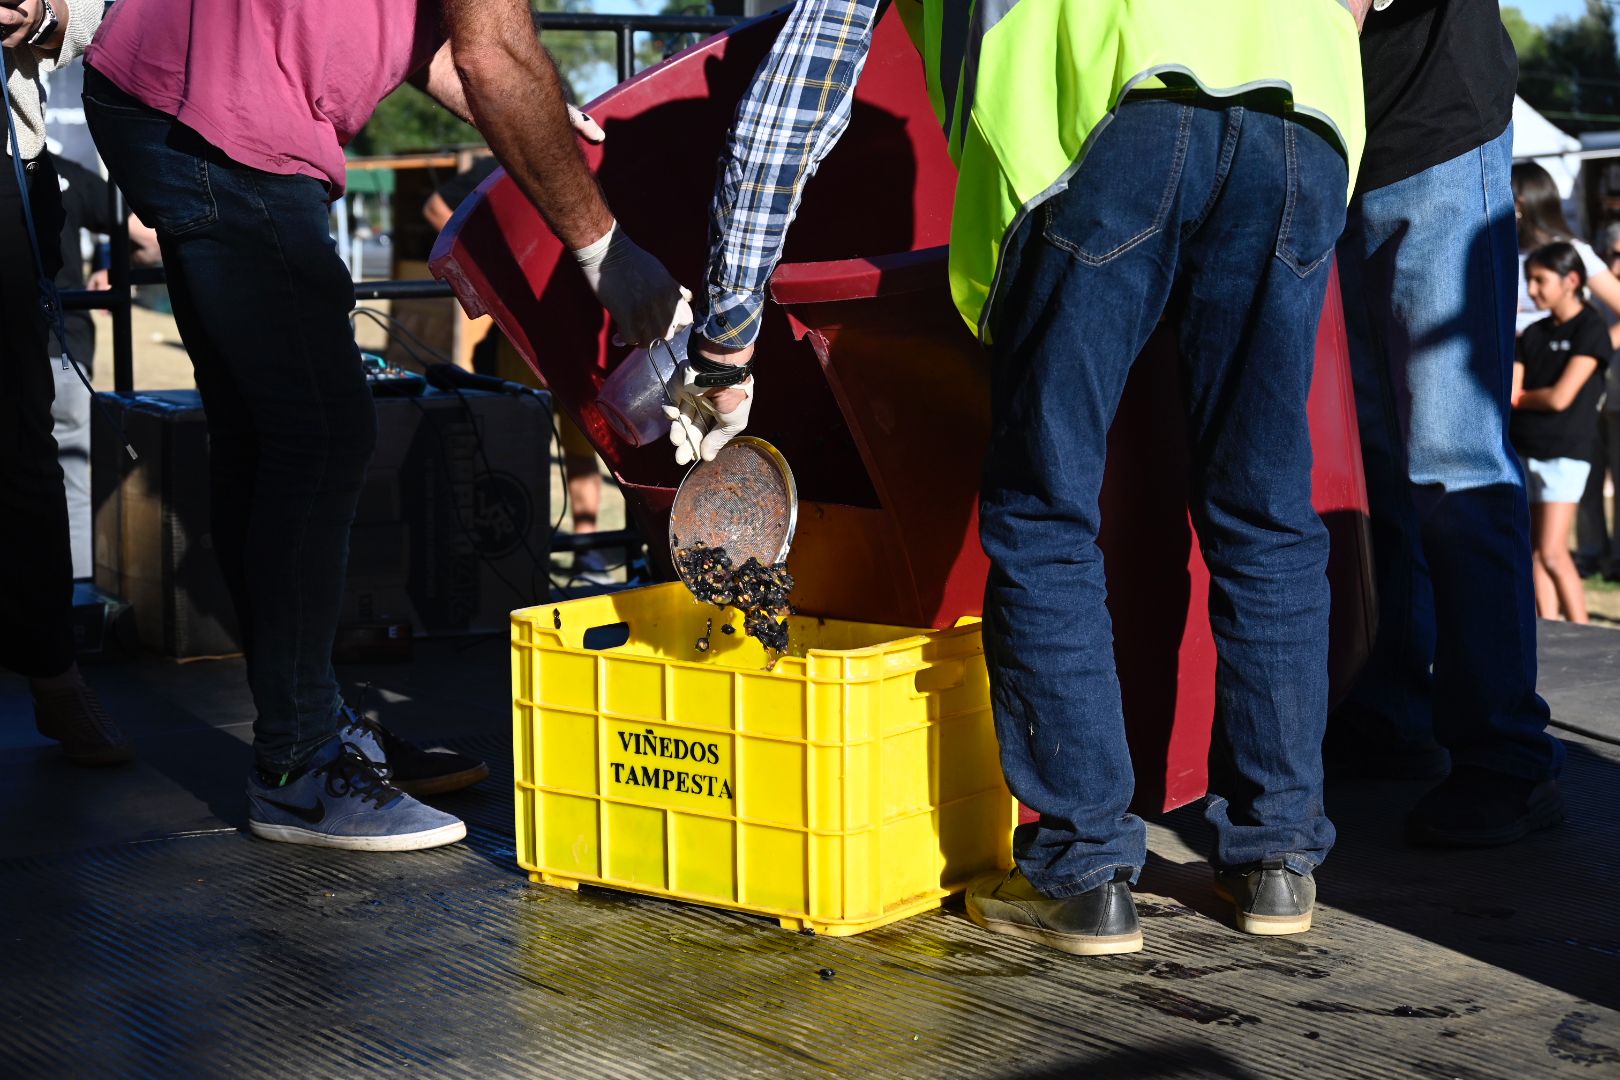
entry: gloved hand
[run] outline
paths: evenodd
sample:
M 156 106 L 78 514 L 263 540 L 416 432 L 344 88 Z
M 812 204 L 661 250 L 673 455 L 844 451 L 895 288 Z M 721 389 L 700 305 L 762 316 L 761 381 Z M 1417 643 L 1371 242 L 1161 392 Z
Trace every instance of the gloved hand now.
M 697 372 L 688 361 L 683 361 L 676 369 L 667 385 L 668 392 L 675 405 L 662 407 L 671 421 L 670 440 L 675 447 L 677 464 L 688 465 L 699 456 L 706 461 L 713 460 L 722 448 L 746 427 L 754 398 L 755 382 L 753 375 L 735 386 L 708 388 L 697 385 Z
M 690 304 L 692 293 L 677 283 L 659 260 L 632 242 L 616 222 L 605 235 L 586 247 L 572 252 L 595 295 L 611 315 L 623 340 L 631 344 L 646 344 L 656 339 L 668 339 L 693 320 Z

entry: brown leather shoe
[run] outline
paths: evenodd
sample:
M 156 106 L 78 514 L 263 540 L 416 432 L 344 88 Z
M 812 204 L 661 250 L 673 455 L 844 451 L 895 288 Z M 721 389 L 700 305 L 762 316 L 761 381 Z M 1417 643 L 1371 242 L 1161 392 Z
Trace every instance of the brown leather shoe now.
M 72 680 L 62 687 L 43 689 L 37 682 L 32 685 L 37 729 L 42 735 L 60 742 L 69 761 L 79 766 L 100 766 L 126 763 L 134 759 L 133 747 L 107 714 L 94 691 L 75 670 Z

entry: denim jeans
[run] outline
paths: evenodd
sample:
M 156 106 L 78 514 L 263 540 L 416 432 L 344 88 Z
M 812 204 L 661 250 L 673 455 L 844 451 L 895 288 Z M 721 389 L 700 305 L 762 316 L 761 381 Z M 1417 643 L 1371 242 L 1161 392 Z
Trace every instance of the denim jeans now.
M 311 177 L 268 174 L 233 162 L 173 118 L 139 104 L 94 70 L 86 70 L 84 98 L 88 122 L 102 156 L 135 211 L 158 232 L 175 318 L 194 368 L 209 427 L 213 541 L 239 620 L 256 711 L 255 751 L 262 769 L 285 772 L 299 765 L 335 732 L 340 699 L 331 657 L 346 569 L 349 531 L 376 436 L 375 412 L 348 320 L 354 301 L 353 286 L 329 236 L 326 188 Z
M 1339 260 L 1372 521 L 1380 616 L 1375 648 L 1350 700 L 1387 721 L 1404 741 L 1436 737 L 1458 763 L 1537 780 L 1558 774 L 1563 744 L 1545 732 L 1549 708 L 1536 692 L 1536 631 L 1524 478 L 1507 434 L 1517 289 L 1515 217 L 1510 178 L 1512 126 L 1495 140 L 1410 178 L 1358 195 L 1351 205 Z
M 1033 212 L 1009 241 L 993 324 L 992 434 L 984 473 L 981 538 L 992 565 L 986 595 L 985 642 L 1004 771 L 1013 793 L 1040 817 L 1018 831 L 1014 857 L 1031 883 L 1052 898 L 1080 893 L 1145 860 L 1145 828 L 1128 809 L 1134 789 L 1097 536 L 1107 434 L 1133 361 L 1164 314 L 1178 326 L 1192 471 L 1191 512 L 1211 578 L 1209 615 L 1218 650 L 1215 728 L 1207 815 L 1217 831 L 1216 863 L 1241 868 L 1273 857 L 1308 872 L 1326 856 L 1335 834 L 1323 811 L 1320 748 L 1327 708 L 1328 537 L 1311 501 L 1311 448 L 1306 405 L 1333 244 L 1342 227 L 1348 174 L 1344 156 L 1315 131 L 1270 111 L 1194 98 L 1129 99 L 1099 134 L 1067 189 Z

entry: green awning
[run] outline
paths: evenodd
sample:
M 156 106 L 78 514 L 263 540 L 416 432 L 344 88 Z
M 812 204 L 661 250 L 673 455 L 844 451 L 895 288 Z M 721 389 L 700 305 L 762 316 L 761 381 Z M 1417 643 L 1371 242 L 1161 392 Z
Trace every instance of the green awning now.
M 346 189 L 348 194 L 391 195 L 395 190 L 395 171 L 391 168 L 380 168 L 364 169 L 348 168 Z

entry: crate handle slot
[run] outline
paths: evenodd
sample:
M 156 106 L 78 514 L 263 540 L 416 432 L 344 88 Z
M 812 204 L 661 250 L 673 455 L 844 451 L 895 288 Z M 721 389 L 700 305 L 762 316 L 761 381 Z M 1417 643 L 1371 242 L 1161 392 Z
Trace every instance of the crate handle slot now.
M 597 651 L 621 647 L 628 642 L 630 635 L 629 623 L 621 622 L 601 625 L 589 628 L 584 632 L 581 643 L 583 648 Z
M 921 697 L 931 693 L 957 688 L 965 682 L 966 666 L 962 661 L 955 660 L 932 663 L 916 672 L 914 679 L 915 696 Z

